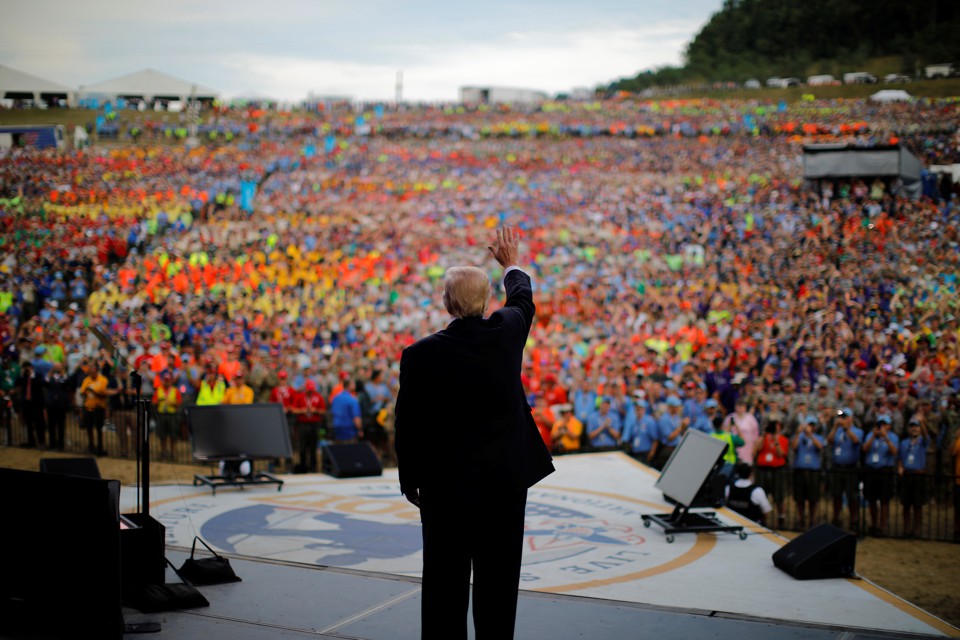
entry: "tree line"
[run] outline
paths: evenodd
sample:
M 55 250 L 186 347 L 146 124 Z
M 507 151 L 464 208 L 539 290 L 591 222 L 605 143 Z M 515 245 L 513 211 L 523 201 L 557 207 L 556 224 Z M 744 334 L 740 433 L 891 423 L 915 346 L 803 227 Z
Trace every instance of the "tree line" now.
M 735 81 L 772 76 L 804 78 L 809 74 L 855 71 L 871 58 L 897 56 L 900 68 L 888 70 L 914 76 L 922 64 L 941 62 L 960 62 L 960 4 L 954 0 L 724 0 L 724 4 L 687 46 L 684 65 L 642 71 L 637 76 L 612 83 L 610 90 L 638 91 L 649 87 L 701 82 Z

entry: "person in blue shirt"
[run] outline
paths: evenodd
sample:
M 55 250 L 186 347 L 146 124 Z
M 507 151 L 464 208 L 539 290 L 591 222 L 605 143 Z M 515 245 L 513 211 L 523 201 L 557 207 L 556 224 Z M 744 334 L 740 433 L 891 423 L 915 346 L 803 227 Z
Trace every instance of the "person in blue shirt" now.
M 334 444 L 350 444 L 355 443 L 363 436 L 362 419 L 359 400 L 346 388 L 332 399 L 330 410 Z
M 826 438 L 830 453 L 832 474 L 831 491 L 833 502 L 833 525 L 840 527 L 842 506 L 845 498 L 848 506 L 850 518 L 850 528 L 855 531 L 859 530 L 859 463 L 863 432 L 860 428 L 855 426 L 852 409 L 848 407 L 842 407 L 837 411 L 832 428 Z
M 901 442 L 898 450 L 897 459 L 898 472 L 902 479 L 901 492 L 901 500 L 904 508 L 903 517 L 906 537 L 911 538 L 920 534 L 922 522 L 922 508 L 927 502 L 926 454 L 930 441 L 925 425 L 919 416 L 913 416 L 908 425 L 907 434 Z
M 658 437 L 657 421 L 647 413 L 646 402 L 638 399 L 634 404 L 634 412 L 635 418 L 628 423 L 623 430 L 622 441 L 627 446 L 632 457 L 639 461 L 648 463 L 652 462 L 652 453 L 653 445 Z
M 667 408 L 658 421 L 658 441 L 655 445 L 653 459 L 655 468 L 661 470 L 669 459 L 690 424 L 690 420 L 681 415 L 682 401 L 675 395 L 670 395 L 665 402 Z
M 619 414 L 613 410 L 609 397 L 602 397 L 599 409 L 588 418 L 587 427 L 590 447 L 596 449 L 614 448 L 620 440 L 621 428 L 621 420 Z
M 683 400 L 682 415 L 689 418 L 694 427 L 708 434 L 713 432 L 712 425 L 706 430 L 697 427 L 698 422 L 705 414 L 704 408 L 707 397 L 707 392 L 706 385 L 702 383 L 689 382 L 685 385 L 687 390 L 687 397 Z
M 814 414 L 807 414 L 796 429 L 790 446 L 794 452 L 793 475 L 793 491 L 798 513 L 798 529 L 806 529 L 807 524 L 813 525 L 815 521 L 815 513 L 821 497 L 820 485 L 821 479 L 822 453 L 826 441 L 818 432 L 818 417 Z
M 703 404 L 701 410 L 694 414 L 688 416 L 692 423 L 691 428 L 698 430 L 708 435 L 714 434 L 714 419 L 716 415 L 719 404 L 717 401 L 711 398 L 706 400 Z
M 892 431 L 892 418 L 884 413 L 877 416 L 875 426 L 865 437 L 862 449 L 865 457 L 864 496 L 869 509 L 871 525 L 869 533 L 878 537 L 887 534 L 889 517 L 889 503 L 893 496 L 894 490 L 895 471 L 899 439 Z
M 596 409 L 596 404 L 597 394 L 592 390 L 590 380 L 585 378 L 580 381 L 580 387 L 574 391 L 573 396 L 574 416 L 583 423 L 587 424 L 590 417 Z

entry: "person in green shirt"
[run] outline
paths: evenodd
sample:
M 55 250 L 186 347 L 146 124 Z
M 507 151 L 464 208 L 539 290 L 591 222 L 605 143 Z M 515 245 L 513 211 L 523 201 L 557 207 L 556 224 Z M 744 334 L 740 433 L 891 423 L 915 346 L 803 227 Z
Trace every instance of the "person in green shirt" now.
M 21 367 L 15 358 L 5 355 L 0 366 L 0 429 L 5 433 L 3 442 L 5 446 L 13 446 L 12 422 L 13 408 L 13 401 L 15 394 L 16 383 L 21 374 Z

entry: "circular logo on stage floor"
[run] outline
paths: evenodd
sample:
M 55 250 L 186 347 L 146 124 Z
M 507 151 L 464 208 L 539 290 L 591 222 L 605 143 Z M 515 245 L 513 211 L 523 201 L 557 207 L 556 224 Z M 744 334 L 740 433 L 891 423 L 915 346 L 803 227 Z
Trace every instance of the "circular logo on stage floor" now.
M 249 556 L 404 575 L 420 575 L 422 545 L 418 511 L 400 495 L 394 482 L 341 481 L 333 483 L 288 483 L 282 493 L 218 493 L 215 500 L 198 496 L 186 499 L 188 503 L 158 517 L 168 528 L 168 543 L 190 545 L 193 527 L 216 549 Z M 536 487 L 528 491 L 521 588 L 550 591 L 569 591 L 633 580 L 677 568 L 705 552 L 695 535 L 678 536 L 675 544 L 665 545 L 661 529 L 644 529 L 640 514 L 663 511 L 662 505 L 650 504 L 625 496 L 586 490 Z M 189 519 L 172 518 L 181 511 L 190 511 Z M 651 551 L 650 536 L 656 539 L 656 552 Z

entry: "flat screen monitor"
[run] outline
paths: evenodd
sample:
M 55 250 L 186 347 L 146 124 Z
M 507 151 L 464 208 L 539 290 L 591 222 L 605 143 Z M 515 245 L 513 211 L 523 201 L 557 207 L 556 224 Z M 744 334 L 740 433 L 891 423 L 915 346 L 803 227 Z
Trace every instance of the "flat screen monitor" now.
M 715 467 L 720 461 L 727 446 L 726 442 L 696 430 L 688 430 L 664 467 L 659 478 L 655 484 L 655 488 L 659 489 L 668 497 L 686 507 L 691 506 L 695 498 Z
M 3 554 L 0 570 L 0 637 L 75 638 L 121 638 L 123 634 L 119 497 L 120 481 L 0 468 L 0 509 L 5 515 L 0 531 L 0 548 Z
M 264 404 L 191 406 L 186 412 L 192 437 L 193 455 L 198 460 L 260 459 L 292 459 L 291 441 L 282 405 L 275 403 Z

